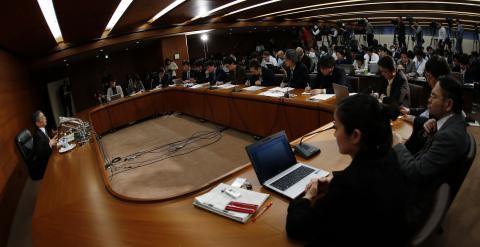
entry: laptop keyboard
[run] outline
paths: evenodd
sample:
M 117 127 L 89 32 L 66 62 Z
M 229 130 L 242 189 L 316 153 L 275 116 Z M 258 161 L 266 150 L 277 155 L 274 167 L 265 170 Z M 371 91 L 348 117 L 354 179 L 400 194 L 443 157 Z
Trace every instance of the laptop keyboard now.
M 314 169 L 304 166 L 300 166 L 300 167 L 292 171 L 288 174 L 273 183 L 269 184 L 272 186 L 282 191 L 284 191 L 290 187 L 310 174 L 315 171 Z

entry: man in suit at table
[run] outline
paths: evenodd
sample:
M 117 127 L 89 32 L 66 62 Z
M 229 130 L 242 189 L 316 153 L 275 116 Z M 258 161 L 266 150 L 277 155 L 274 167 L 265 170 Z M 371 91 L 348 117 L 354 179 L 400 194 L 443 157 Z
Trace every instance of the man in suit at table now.
M 396 70 L 393 58 L 389 56 L 381 57 L 378 63 L 380 73 L 384 79 L 382 87 L 375 90 L 378 92 L 378 93 L 384 95 L 384 103 L 391 104 L 395 104 L 401 106 L 410 107 L 410 92 L 407 79 L 404 73 Z
M 412 189 L 413 195 L 413 206 L 408 216 L 411 226 L 415 228 L 422 224 L 430 208 L 432 200 L 432 196 L 436 190 L 442 183 L 446 182 L 451 178 L 451 174 L 455 174 L 461 164 L 465 160 L 469 147 L 469 141 L 466 129 L 465 119 L 462 114 L 462 88 L 459 82 L 450 77 L 441 77 L 432 90 L 428 104 L 428 108 L 431 119 L 425 122 L 424 127 L 424 133 L 427 137 L 426 141 L 418 152 L 412 153 L 407 149 L 405 145 L 400 143 L 400 139 L 398 135 L 394 133 L 394 138 L 393 147 L 397 154 L 400 167 L 403 173 Z
M 275 83 L 275 77 L 273 73 L 270 69 L 261 66 L 261 64 L 256 59 L 252 59 L 249 63 L 249 70 L 252 75 L 250 79 L 250 84 L 246 85 L 248 86 L 252 85 L 259 86 L 276 86 Z
M 52 148 L 57 142 L 57 137 L 50 138 L 45 128 L 47 124 L 47 119 L 44 114 L 40 111 L 35 111 L 32 116 L 32 120 L 36 127 L 36 130 L 33 136 L 33 141 L 34 143 L 33 148 L 35 160 L 34 164 L 35 168 L 32 168 L 33 172 L 37 174 L 38 176 L 42 178 L 46 168 L 50 156 L 52 152 Z
M 283 87 L 290 87 L 299 89 L 303 89 L 308 85 L 306 84 L 310 81 L 309 76 L 309 71 L 307 67 L 300 61 L 298 56 L 295 50 L 291 49 L 286 51 L 284 64 L 285 64 L 286 70 L 283 70 L 286 75 L 286 82 L 282 82 L 281 85 Z
M 120 94 L 121 98 L 125 97 L 124 96 L 123 91 L 121 86 L 117 85 L 116 84 L 116 80 L 111 77 L 109 80 L 110 82 L 110 86 L 107 90 L 107 101 L 111 101 L 112 96 L 119 94 Z
M 191 69 L 190 62 L 186 61 L 185 60 L 182 64 L 182 70 L 183 68 L 182 75 L 182 81 L 187 82 L 196 82 L 196 79 L 197 73 Z
M 206 72 L 208 73 L 208 77 L 206 79 L 211 85 L 222 84 L 226 81 L 227 77 L 226 73 L 221 66 L 216 66 L 216 64 L 211 60 L 210 60 L 206 62 Z
M 246 82 L 247 78 L 245 69 L 241 66 L 238 66 L 233 58 L 229 56 L 229 57 L 224 58 L 223 62 L 224 66 L 228 69 L 229 73 L 229 81 L 231 81 L 231 83 L 236 85 L 240 84 L 244 84 Z
M 349 91 L 352 92 L 353 90 L 350 84 L 347 79 L 346 74 L 344 69 L 335 66 L 336 63 L 333 57 L 329 55 L 327 55 L 320 58 L 318 64 L 318 69 L 319 73 L 317 75 L 316 79 L 312 82 L 310 86 L 312 90 L 312 94 L 318 94 L 320 89 L 326 89 L 326 92 L 330 94 L 334 93 L 333 88 L 333 83 L 334 83 L 348 87 Z

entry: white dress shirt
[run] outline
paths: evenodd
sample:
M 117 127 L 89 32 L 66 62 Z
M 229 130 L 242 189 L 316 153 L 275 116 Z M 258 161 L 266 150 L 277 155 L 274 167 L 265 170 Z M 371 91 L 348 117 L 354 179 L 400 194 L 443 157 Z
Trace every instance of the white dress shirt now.
M 365 61 L 368 61 L 368 63 L 378 63 L 379 59 L 379 58 L 378 54 L 374 53 L 372 53 L 372 57 L 370 59 L 370 57 L 367 52 L 364 56 Z
M 277 63 L 276 59 L 272 56 L 271 55 L 268 57 L 268 61 L 265 61 L 265 59 L 262 59 L 262 61 L 261 66 L 267 68 L 267 64 L 270 64 L 274 66 L 278 66 Z
M 422 76 L 424 75 L 425 65 L 427 60 L 425 59 L 427 58 L 424 58 L 420 61 L 417 60 L 417 58 L 416 56 L 413 60 L 414 64 L 416 69 L 417 75 Z

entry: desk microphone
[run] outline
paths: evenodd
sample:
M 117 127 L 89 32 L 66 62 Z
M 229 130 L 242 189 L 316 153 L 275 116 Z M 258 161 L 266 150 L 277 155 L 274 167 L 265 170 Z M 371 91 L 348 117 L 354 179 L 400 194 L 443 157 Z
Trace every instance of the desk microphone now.
M 320 153 L 320 149 L 314 146 L 309 144 L 303 143 L 302 142 L 305 137 L 314 135 L 328 130 L 333 129 L 334 125 L 332 123 L 332 125 L 327 127 L 327 128 L 314 132 L 305 135 L 301 137 L 299 144 L 297 144 L 294 148 L 294 152 L 295 154 L 300 156 L 303 158 L 308 159 Z

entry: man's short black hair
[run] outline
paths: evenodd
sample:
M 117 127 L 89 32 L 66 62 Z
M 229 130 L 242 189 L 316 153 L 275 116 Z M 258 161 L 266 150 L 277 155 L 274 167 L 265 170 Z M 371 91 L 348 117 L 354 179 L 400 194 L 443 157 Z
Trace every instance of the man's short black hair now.
M 38 110 L 36 111 L 32 114 L 32 121 L 35 126 L 36 124 L 36 122 L 38 122 L 40 118 L 40 113 L 41 115 L 42 111 Z
M 253 68 L 257 69 L 261 68 L 261 66 L 258 60 L 256 59 L 251 59 L 249 62 L 249 68 Z
M 212 66 L 216 67 L 215 63 L 213 62 L 215 61 L 209 60 L 205 63 L 205 66 Z
M 223 60 L 223 64 L 226 65 L 236 64 L 234 59 L 233 58 L 229 56 L 230 57 L 225 57 Z
M 461 113 L 463 106 L 463 101 L 462 97 L 463 91 L 461 84 L 455 79 L 451 77 L 447 76 L 444 76 L 439 78 L 439 84 L 442 90 L 443 97 L 446 99 L 450 99 L 453 101 L 453 105 L 452 110 L 455 113 Z
M 285 59 L 291 60 L 294 64 L 297 64 L 299 62 L 299 58 L 295 50 L 291 49 L 288 49 L 285 53 Z
M 417 56 L 421 56 L 424 57 L 424 52 L 420 49 L 415 49 L 414 53 L 416 57 Z
M 326 55 L 324 56 L 323 56 L 319 59 L 318 64 L 320 68 L 331 68 L 335 66 L 335 59 L 330 55 Z
M 431 74 L 433 77 L 438 78 L 442 76 L 446 76 L 450 74 L 450 68 L 447 62 L 442 58 L 438 56 L 434 56 L 428 60 L 425 65 L 425 71 Z
M 394 71 L 395 69 L 394 61 L 392 57 L 388 56 L 385 56 L 381 58 L 380 59 L 378 62 L 378 66 L 388 70 L 390 71 Z
M 402 50 L 400 53 L 400 55 L 407 55 L 405 56 L 409 57 L 409 54 L 407 50 Z

